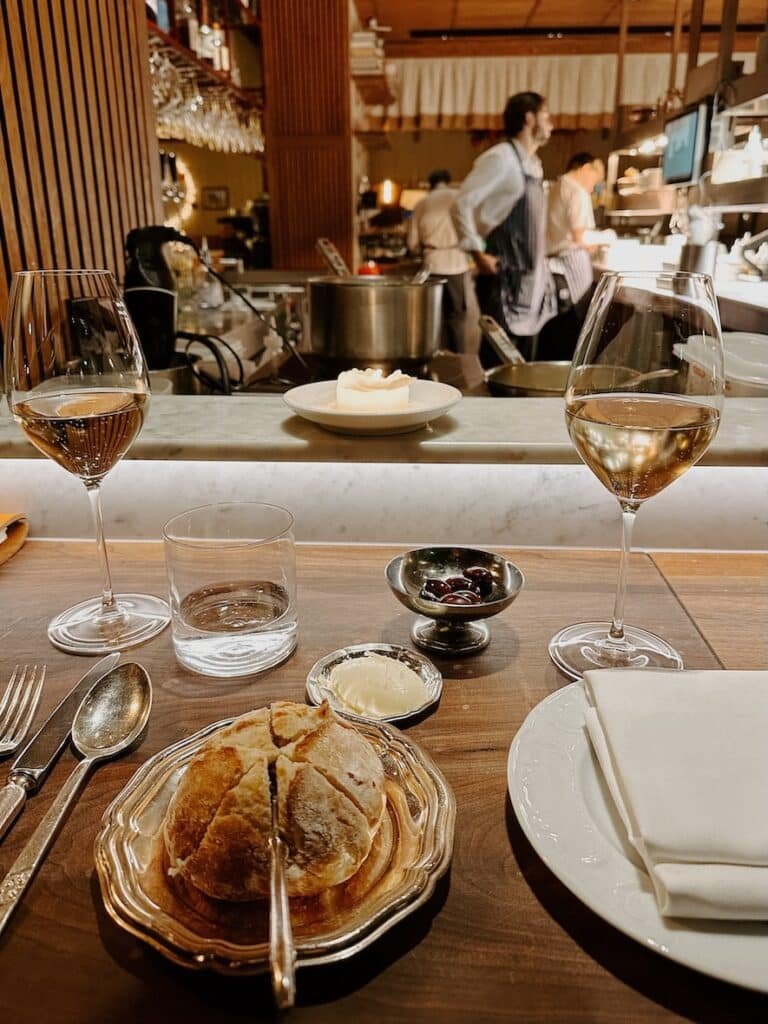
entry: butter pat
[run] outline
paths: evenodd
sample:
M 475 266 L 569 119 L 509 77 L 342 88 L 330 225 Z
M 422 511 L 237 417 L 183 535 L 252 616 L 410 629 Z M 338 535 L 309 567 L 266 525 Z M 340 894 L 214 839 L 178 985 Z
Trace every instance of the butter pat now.
M 368 368 L 364 370 L 356 369 L 342 372 L 337 379 L 336 390 L 336 406 L 339 410 L 353 412 L 386 412 L 406 410 L 409 406 L 411 377 L 397 370 L 387 376 L 379 369 Z
M 366 717 L 385 718 L 406 714 L 421 707 L 428 700 L 428 691 L 421 677 L 403 662 L 369 651 L 361 658 L 350 658 L 336 665 L 330 672 L 327 687 L 350 711 Z

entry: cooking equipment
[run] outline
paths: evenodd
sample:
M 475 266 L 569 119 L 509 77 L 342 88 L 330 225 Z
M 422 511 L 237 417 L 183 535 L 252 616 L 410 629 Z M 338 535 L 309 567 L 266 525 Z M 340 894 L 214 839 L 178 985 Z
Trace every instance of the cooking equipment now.
M 437 352 L 440 344 L 442 321 L 441 312 L 443 281 L 433 278 L 419 284 L 407 279 L 383 276 L 379 277 L 318 277 L 309 280 L 310 347 L 313 353 L 342 366 L 371 366 L 413 368 L 423 365 Z
M 138 333 L 149 369 L 154 370 L 167 369 L 171 364 L 174 356 L 177 313 L 177 282 L 165 256 L 164 245 L 179 236 L 174 229 L 158 225 L 132 229 L 126 239 L 127 256 L 124 286 L 125 305 Z
M 316 240 L 316 247 L 333 274 L 340 277 L 346 277 L 351 276 L 351 272 L 340 252 L 333 242 L 329 238 L 321 237 Z
M 491 395 L 505 397 L 563 397 L 571 362 L 563 361 L 542 361 L 526 362 L 513 340 L 494 318 L 484 314 L 480 319 L 481 330 L 499 357 L 504 360 L 503 364 L 486 372 L 486 384 Z M 612 371 L 610 380 L 614 379 Z
M 491 395 L 505 397 L 560 397 L 564 395 L 571 363 L 567 361 L 541 361 L 525 362 L 514 342 L 499 324 L 492 317 L 485 315 L 480 317 L 480 326 L 499 356 L 508 362 L 486 372 L 486 385 Z M 583 368 L 582 380 L 593 389 L 613 389 L 622 384 L 633 387 L 647 380 L 674 375 L 674 369 L 665 368 L 640 375 L 628 368 L 610 366 L 593 365 Z

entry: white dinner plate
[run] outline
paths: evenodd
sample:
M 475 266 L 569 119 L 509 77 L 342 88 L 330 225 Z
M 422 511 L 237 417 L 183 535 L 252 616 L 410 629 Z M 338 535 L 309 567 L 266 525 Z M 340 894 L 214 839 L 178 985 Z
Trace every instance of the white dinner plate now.
M 335 432 L 347 434 L 376 435 L 396 434 L 417 430 L 446 412 L 462 398 L 461 392 L 453 386 L 432 381 L 416 380 L 410 385 L 411 400 L 407 409 L 394 412 L 362 413 L 342 411 L 335 407 L 336 380 L 329 380 L 303 385 L 291 389 L 282 396 L 286 403 L 297 415 Z
M 638 857 L 629 844 L 594 756 L 584 726 L 585 695 L 580 681 L 555 692 L 531 711 L 511 745 L 508 762 L 508 787 L 513 808 L 528 839 L 547 866 L 587 906 L 612 925 L 650 949 L 710 976 L 768 993 L 768 923 L 661 918 L 649 879 Z

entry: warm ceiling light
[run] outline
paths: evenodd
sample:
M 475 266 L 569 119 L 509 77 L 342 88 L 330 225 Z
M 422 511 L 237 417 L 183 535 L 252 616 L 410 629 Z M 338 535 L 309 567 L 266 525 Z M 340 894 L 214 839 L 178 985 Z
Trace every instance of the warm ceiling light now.
M 399 191 L 399 186 L 395 182 L 390 179 L 384 179 L 377 187 L 379 206 L 392 206 L 396 204 Z

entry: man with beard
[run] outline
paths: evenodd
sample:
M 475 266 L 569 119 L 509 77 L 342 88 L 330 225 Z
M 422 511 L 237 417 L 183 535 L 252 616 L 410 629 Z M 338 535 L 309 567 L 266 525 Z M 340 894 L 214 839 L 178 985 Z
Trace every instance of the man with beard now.
M 534 353 L 537 336 L 543 325 L 558 313 L 556 291 L 546 258 L 546 234 L 547 218 L 542 166 L 536 152 L 551 137 L 552 125 L 545 98 L 535 92 L 521 92 L 508 99 L 503 115 L 505 139 L 479 156 L 461 187 L 453 207 L 453 217 L 461 248 L 473 255 L 477 267 L 476 290 L 481 311 L 493 317 L 508 331 L 528 359 Z M 486 365 L 498 361 L 484 346 L 479 355 Z

